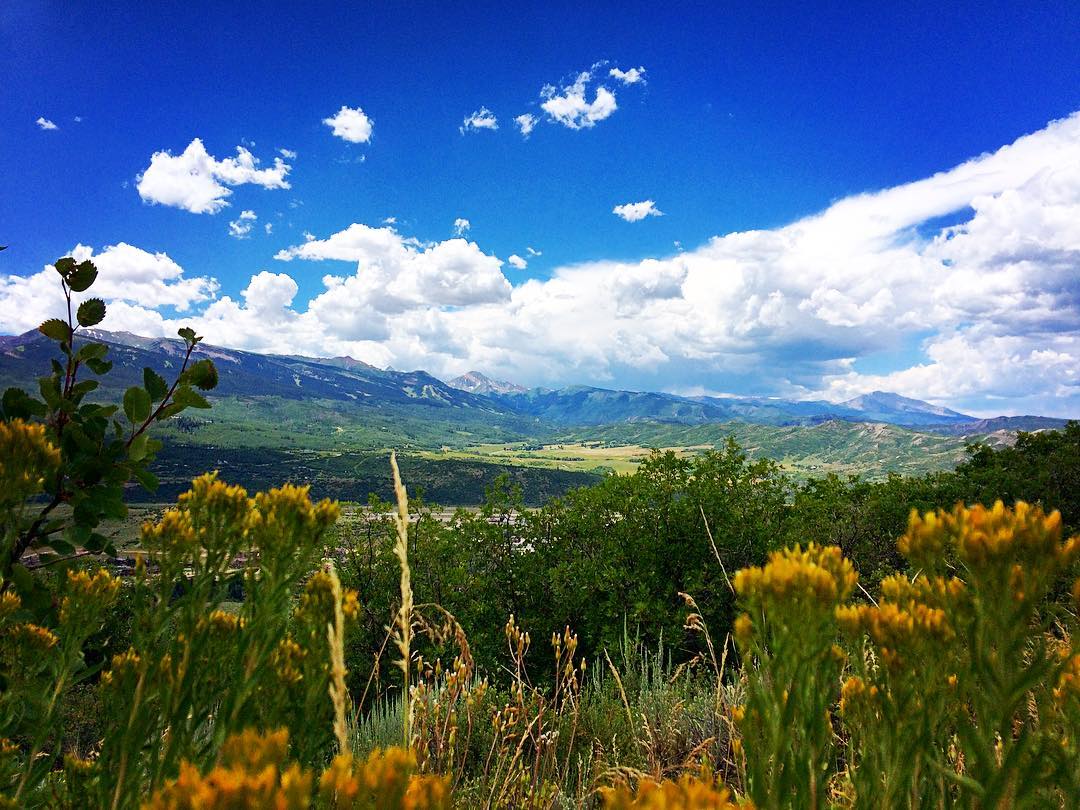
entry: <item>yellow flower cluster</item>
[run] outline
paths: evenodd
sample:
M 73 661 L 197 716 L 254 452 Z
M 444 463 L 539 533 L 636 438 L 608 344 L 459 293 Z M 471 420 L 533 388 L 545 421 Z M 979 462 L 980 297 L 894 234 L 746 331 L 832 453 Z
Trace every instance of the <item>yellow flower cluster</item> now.
M 291 558 L 297 551 L 296 543 L 300 537 L 310 543 L 338 518 L 339 506 L 327 500 L 312 504 L 308 488 L 289 485 L 250 497 L 242 486 L 225 484 L 213 471 L 194 479 L 190 490 L 179 497 L 177 508 L 168 510 L 158 523 L 147 522 L 142 528 L 142 541 L 144 547 L 184 559 L 197 559 L 201 549 L 227 557 L 253 544 L 262 552 L 276 557 Z
M 313 504 L 310 498 L 310 486 L 285 485 L 256 495 L 252 517 L 253 536 L 256 544 L 262 552 L 274 554 L 278 552 L 290 553 L 294 550 L 292 545 L 297 533 L 307 537 L 317 537 L 338 519 L 340 512 L 339 504 L 325 499 Z
M 859 605 L 838 607 L 836 611 L 837 620 L 842 629 L 851 634 L 863 629 L 880 647 L 905 647 L 920 638 L 930 638 L 941 641 L 950 641 L 955 635 L 944 610 L 930 607 L 921 603 L 913 603 L 905 607 L 883 600 L 878 606 Z
M 216 471 L 202 475 L 193 480 L 191 489 L 178 497 L 178 505 L 180 509 L 203 515 L 212 516 L 226 525 L 243 526 L 248 519 L 251 510 L 252 502 L 244 488 L 238 485 L 229 485 L 218 479 Z
M 278 810 L 304 810 L 310 806 L 312 777 L 297 764 L 284 767 L 288 738 L 287 731 L 280 730 L 263 735 L 251 730 L 231 737 L 223 745 L 219 764 L 203 776 L 194 765 L 186 761 L 181 764 L 179 776 L 143 804 L 144 810 L 229 810 L 274 808 Z
M 184 557 L 195 554 L 200 546 L 199 538 L 192 523 L 191 515 L 186 510 L 169 509 L 163 515 L 160 521 L 156 524 L 150 521 L 145 522 L 142 527 L 141 545 L 148 550 L 174 553 Z
M 61 462 L 60 451 L 49 442 L 45 428 L 41 425 L 28 423 L 20 418 L 5 422 L 0 422 L 0 504 L 8 508 L 41 491 L 47 478 L 55 473 Z
M 58 637 L 49 630 L 39 625 L 27 622 L 14 625 L 7 632 L 8 638 L 16 648 L 21 648 L 28 654 L 47 651 L 58 645 Z
M 820 616 L 822 611 L 829 611 L 849 598 L 857 582 L 857 575 L 849 561 L 845 559 L 837 546 L 824 547 L 811 543 L 804 550 L 800 545 L 770 553 L 766 566 L 742 568 L 735 574 L 734 587 L 742 601 L 755 613 L 759 610 L 774 619 L 784 616 L 805 616 L 808 609 Z M 743 613 L 735 619 L 734 632 L 736 641 L 745 648 L 751 643 L 754 631 L 754 623 L 749 613 Z
M 941 509 L 920 516 L 914 509 L 911 513 L 907 532 L 898 542 L 898 548 L 904 556 L 918 563 L 934 563 L 941 560 L 947 545 L 952 545 L 961 559 L 971 567 L 980 567 L 999 561 L 1052 559 L 1060 565 L 1068 564 L 1080 554 L 1080 537 L 1074 537 L 1062 543 L 1061 515 L 1056 510 L 1048 515 L 1040 508 L 1019 500 L 1011 510 L 999 500 L 990 509 L 980 504 L 969 507 L 959 504 L 950 512 Z
M 882 599 L 902 605 L 918 602 L 935 608 L 948 609 L 954 607 L 965 595 L 966 587 L 963 581 L 955 577 L 946 578 L 939 576 L 919 576 L 912 580 L 903 575 L 897 574 L 883 578 L 880 585 Z
M 319 784 L 320 800 L 328 807 L 337 810 L 433 810 L 450 807 L 449 786 L 445 778 L 431 775 L 411 775 L 416 763 L 412 753 L 401 748 L 390 748 L 383 751 L 376 749 L 364 760 L 357 760 L 349 754 L 339 754 L 322 774 Z
M 281 640 L 271 656 L 271 666 L 281 681 L 287 684 L 298 684 L 303 678 L 303 663 L 307 651 L 291 637 L 287 636 Z
M 847 714 L 857 707 L 865 705 L 877 697 L 879 693 L 878 687 L 874 685 L 868 686 L 862 678 L 855 676 L 847 678 L 841 689 L 841 696 L 839 704 L 841 714 Z
M 5 591 L 0 597 L 0 621 L 6 620 L 21 608 L 21 600 L 19 596 L 11 591 Z
M 812 543 L 804 549 L 798 546 L 771 553 L 765 567 L 748 567 L 737 572 L 734 583 L 736 591 L 742 598 L 755 602 L 788 602 L 813 603 L 831 606 L 848 598 L 857 583 L 857 576 L 850 562 L 843 557 L 839 548 L 834 546 L 822 547 Z
M 350 621 L 356 621 L 359 619 L 361 607 L 358 592 L 354 589 L 343 589 L 342 598 L 342 610 L 346 619 Z
M 61 624 L 67 624 L 84 619 L 88 616 L 96 616 L 99 612 L 113 603 L 118 595 L 121 585 L 120 580 L 101 567 L 93 576 L 84 570 L 67 572 L 67 590 L 61 601 L 59 616 Z
M 124 652 L 113 656 L 110 669 L 102 673 L 100 681 L 103 686 L 120 685 L 129 677 L 134 675 L 138 671 L 141 664 L 141 658 L 132 647 Z
M 601 790 L 606 810 L 734 810 L 738 808 L 752 810 L 753 805 L 748 802 L 738 804 L 733 801 L 730 792 L 705 773 L 700 777 L 684 775 L 678 781 L 666 780 L 659 782 L 646 779 L 641 781 L 635 792 L 624 785 Z
M 247 626 L 244 617 L 218 609 L 211 612 L 208 617 L 200 621 L 200 628 L 209 630 L 212 635 L 223 637 L 228 637 Z
M 310 577 L 305 585 L 296 610 L 297 614 L 309 616 L 318 620 L 320 624 L 324 624 L 327 616 L 334 615 L 334 584 L 331 576 L 326 570 L 320 570 Z
M 1080 701 L 1080 653 L 1070 657 L 1059 676 L 1057 684 L 1053 691 L 1055 700 L 1060 704 L 1066 703 L 1071 698 Z

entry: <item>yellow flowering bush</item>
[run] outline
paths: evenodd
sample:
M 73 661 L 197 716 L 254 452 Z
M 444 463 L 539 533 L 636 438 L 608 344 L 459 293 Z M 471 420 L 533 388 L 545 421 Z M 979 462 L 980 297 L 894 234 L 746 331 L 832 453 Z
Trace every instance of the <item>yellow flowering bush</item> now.
M 706 771 L 700 776 L 684 775 L 677 780 L 664 780 L 659 782 L 643 778 L 635 791 L 624 785 L 601 789 L 605 810 L 737 810 L 753 810 L 753 805 L 749 802 L 736 803 L 728 790 L 713 779 Z
M 416 760 L 412 753 L 401 748 L 372 751 L 366 759 L 358 759 L 349 754 L 342 754 L 335 758 L 323 773 L 319 781 L 319 806 L 333 810 L 436 810 L 450 807 L 449 783 L 441 776 L 415 774 Z
M 20 516 L 22 507 L 26 499 L 41 492 L 49 476 L 55 475 L 61 463 L 60 451 L 50 442 L 44 425 L 28 423 L 19 417 L 10 421 L 0 421 L 0 515 L 4 520 L 5 538 L 15 529 L 14 520 Z
M 1080 796 L 1080 655 L 1070 641 L 1076 618 L 1062 604 L 1080 549 L 1080 538 L 1063 538 L 1060 515 L 1019 501 L 1011 510 L 1000 503 L 913 514 L 897 546 L 915 573 L 883 578 L 876 602 L 849 604 L 856 574 L 835 549 L 795 548 L 772 554 L 764 567 L 740 570 L 734 581 L 743 610 L 733 630 L 743 656 L 746 703 L 731 710 L 731 722 L 739 730 L 745 789 L 760 807 L 823 807 L 833 801 L 857 808 L 1072 806 Z M 838 632 L 850 643 L 850 655 L 834 647 Z M 1072 584 L 1073 598 L 1080 596 L 1080 585 Z
M 3 764 L 0 768 L 0 796 L 7 795 L 18 805 L 28 803 L 28 797 L 51 772 L 60 752 L 48 749 L 50 740 L 55 737 L 62 722 L 62 700 L 66 690 L 90 674 L 81 654 L 87 638 L 100 629 L 105 612 L 117 598 L 120 582 L 103 569 L 93 573 L 69 570 L 63 578 L 66 588 L 50 627 L 29 620 L 30 614 L 17 594 L 7 591 L 0 595 L 0 709 L 0 736 L 6 741 L 18 738 L 19 744 L 4 742 Z
M 102 677 L 106 740 L 101 752 L 99 789 L 104 802 L 117 797 L 121 807 L 142 789 L 157 789 L 178 773 L 181 760 L 188 760 L 187 777 L 213 761 L 228 735 L 250 727 L 289 727 L 292 731 L 292 755 L 303 763 L 322 755 L 331 743 L 334 709 L 328 693 L 328 671 L 331 654 L 327 626 L 335 620 L 337 592 L 322 586 L 329 575 L 316 574 L 293 610 L 297 590 L 324 551 L 325 534 L 338 515 L 336 504 L 311 502 L 306 487 L 287 486 L 250 497 L 243 488 L 227 484 L 212 473 L 200 477 L 157 522 L 145 524 L 142 536 L 148 559 L 138 567 L 134 583 L 136 611 L 132 650 L 115 658 Z M 225 581 L 241 580 L 245 599 L 236 609 L 227 610 Z
M 297 762 L 288 762 L 289 736 L 285 728 L 264 733 L 248 730 L 225 739 L 216 765 L 204 772 L 186 759 L 181 765 L 178 777 L 169 781 L 142 805 L 143 810 L 307 810 L 443 810 L 450 807 L 448 783 L 441 777 L 414 774 L 415 758 L 400 747 L 373 752 L 362 761 L 347 753 L 336 756 L 317 779 Z
M 1051 598 L 1080 552 L 1080 538 L 1063 539 L 1060 516 L 1020 501 L 1011 509 L 998 502 L 991 508 L 979 505 L 912 515 L 897 548 L 920 570 L 913 579 L 898 575 L 882 580 L 878 604 L 837 608 L 838 623 L 859 648 L 852 658 L 855 673 L 844 685 L 840 707 L 849 736 L 849 769 L 858 807 L 920 807 L 927 803 L 959 802 L 960 806 L 1048 806 L 1078 794 L 1075 739 L 1077 714 L 1064 698 L 1071 688 L 1072 654 L 1052 637 L 1064 618 Z
M 205 774 L 187 760 L 181 763 L 179 776 L 169 782 L 141 806 L 146 810 L 230 810 L 248 808 L 252 810 L 306 810 L 310 805 L 312 778 L 297 764 L 286 765 L 288 734 L 283 730 L 263 735 L 248 731 L 229 739 L 222 747 L 219 763 Z
M 837 547 L 822 547 L 813 544 L 772 553 L 766 565 L 740 570 L 733 581 L 743 612 L 736 621 L 735 631 L 747 684 L 745 705 L 738 708 L 731 718 L 741 735 L 741 768 L 747 792 L 759 808 L 822 807 L 836 762 L 830 708 L 835 702 L 843 655 L 834 644 L 836 632 L 835 611 L 849 599 L 857 582 L 856 573 Z

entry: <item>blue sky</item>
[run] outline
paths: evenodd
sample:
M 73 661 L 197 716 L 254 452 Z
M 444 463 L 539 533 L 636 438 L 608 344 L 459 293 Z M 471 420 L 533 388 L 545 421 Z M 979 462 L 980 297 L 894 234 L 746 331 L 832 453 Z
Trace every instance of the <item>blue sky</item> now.
M 301 14 L 277 4 L 223 10 L 220 4 L 128 4 L 127 9 L 15 0 L 0 10 L 0 81 L 0 151 L 5 179 L 0 213 L 0 332 L 20 331 L 48 296 L 31 283 L 45 263 L 86 245 L 114 278 L 112 327 L 168 333 L 184 318 L 197 323 L 211 341 L 255 350 L 342 354 L 449 375 L 472 367 L 533 384 L 585 383 L 679 391 L 842 397 L 879 385 L 977 412 L 1079 412 L 1076 234 L 1041 215 L 1067 185 L 1067 204 L 1076 205 L 1076 126 L 1051 126 L 1080 109 L 1080 14 L 1068 3 L 814 10 L 780 5 L 545 4 L 522 12 L 504 3 L 449 10 L 442 4 L 308 4 Z M 859 196 L 907 187 L 1029 136 L 1042 139 L 966 179 L 968 200 L 932 188 L 914 205 L 901 193 L 888 209 L 903 212 L 873 245 L 847 246 L 831 258 L 794 253 L 725 237 L 750 232 L 790 241 L 792 227 Z M 233 185 L 244 169 L 218 169 L 217 213 L 192 211 L 192 195 L 147 171 L 156 152 L 179 157 L 198 138 L 214 166 L 246 149 L 264 173 L 280 158 L 289 169 Z M 1014 193 L 1025 199 L 1011 228 L 1044 250 L 1043 265 L 1003 265 L 976 245 L 996 243 L 988 228 Z M 934 271 L 934 300 L 915 301 L 897 244 L 923 261 L 958 262 L 950 280 Z M 972 309 L 954 289 L 961 279 L 1031 303 Z M 349 143 L 324 122 L 344 107 L 363 110 L 371 136 Z M 963 256 L 933 245 L 949 226 L 966 224 Z M 626 222 L 613 208 L 651 200 L 661 214 Z M 498 128 L 462 128 L 467 116 L 488 109 Z M 968 357 L 996 352 L 1002 361 L 973 374 Z M 580 99 L 596 120 L 573 116 L 575 83 L 584 72 Z M 948 387 L 935 381 L 960 364 L 970 371 Z M 539 119 L 526 139 L 513 119 L 526 113 Z M 1024 373 L 1033 367 L 1045 382 L 1033 390 Z M 884 260 L 899 277 L 867 269 Z M 618 72 L 644 68 L 637 82 Z

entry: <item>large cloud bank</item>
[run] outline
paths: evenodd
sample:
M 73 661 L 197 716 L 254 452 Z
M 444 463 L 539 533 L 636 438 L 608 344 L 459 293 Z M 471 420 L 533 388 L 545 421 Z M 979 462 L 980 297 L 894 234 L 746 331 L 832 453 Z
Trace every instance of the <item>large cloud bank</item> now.
M 589 382 L 622 386 L 842 398 L 878 388 L 983 412 L 1080 413 L 1080 113 L 997 150 L 923 180 L 838 201 L 820 213 L 777 229 L 729 233 L 687 252 L 635 262 L 596 262 L 559 268 L 549 277 L 510 286 L 500 259 L 462 237 L 427 244 L 388 227 L 360 225 L 283 250 L 280 268 L 327 266 L 320 293 L 297 305 L 298 286 L 288 272 L 260 271 L 238 298 L 218 296 L 213 278 L 188 278 L 170 258 L 121 244 L 106 248 L 97 256 L 103 270 L 99 293 L 115 302 L 103 327 L 170 335 L 180 323 L 193 323 L 211 342 L 254 350 L 325 355 L 349 354 L 373 362 L 449 375 L 475 368 L 530 384 Z M 50 269 L 30 276 L 0 276 L 0 331 L 22 331 L 55 311 L 55 276 Z

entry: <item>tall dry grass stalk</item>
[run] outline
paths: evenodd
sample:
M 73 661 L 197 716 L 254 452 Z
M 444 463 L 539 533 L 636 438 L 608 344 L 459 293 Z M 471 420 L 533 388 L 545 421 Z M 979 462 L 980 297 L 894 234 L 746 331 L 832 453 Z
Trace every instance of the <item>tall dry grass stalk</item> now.
M 346 707 L 348 693 L 345 681 L 346 669 L 344 661 L 344 613 L 342 603 L 342 590 L 339 578 L 332 562 L 327 561 L 324 569 L 331 580 L 334 605 L 334 622 L 327 625 L 329 648 L 331 655 L 331 675 L 328 690 L 334 709 L 334 732 L 340 754 L 349 751 L 346 725 Z
M 408 560 L 408 538 L 409 516 L 407 490 L 402 482 L 396 459 L 396 454 L 392 452 L 390 458 L 397 504 L 397 512 L 393 515 L 398 536 L 393 550 L 400 564 L 400 593 L 401 603 L 397 614 L 395 642 L 400 654 L 399 665 L 403 674 L 403 703 L 404 747 L 409 748 L 412 742 L 412 730 L 413 710 L 409 686 L 411 663 L 411 643 L 413 608 L 413 595 L 411 585 L 411 573 Z

